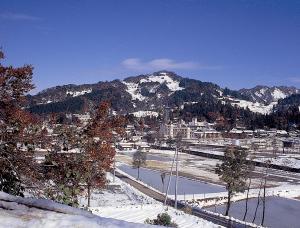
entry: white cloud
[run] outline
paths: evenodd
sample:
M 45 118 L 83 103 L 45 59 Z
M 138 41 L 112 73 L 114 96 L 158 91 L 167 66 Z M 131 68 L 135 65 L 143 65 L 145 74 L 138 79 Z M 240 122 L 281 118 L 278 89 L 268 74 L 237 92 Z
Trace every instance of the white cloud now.
M 6 20 L 22 20 L 33 21 L 40 20 L 41 18 L 25 14 L 15 13 L 8 12 L 4 13 L 0 13 L 0 18 Z
M 293 77 L 289 78 L 290 81 L 296 83 L 300 83 L 300 77 Z
M 215 69 L 218 67 L 206 66 L 202 65 L 196 62 L 190 61 L 185 61 L 181 62 L 177 61 L 167 58 L 163 58 L 155 59 L 148 61 L 142 61 L 141 59 L 137 58 L 129 58 L 122 61 L 122 65 L 126 68 L 128 69 L 141 71 L 158 70 L 181 70 L 202 69 Z

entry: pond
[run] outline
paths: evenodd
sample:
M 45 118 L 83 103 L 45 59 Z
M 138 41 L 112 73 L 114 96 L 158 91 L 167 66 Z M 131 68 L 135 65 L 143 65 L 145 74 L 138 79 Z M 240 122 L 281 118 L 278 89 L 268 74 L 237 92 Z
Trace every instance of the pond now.
M 148 153 L 147 154 L 147 160 L 163 161 L 172 161 L 173 159 L 171 157 L 156 155 Z M 120 154 L 123 154 L 128 156 L 133 157 L 133 154 L 135 153 L 131 152 L 122 152 L 124 151 L 120 152 Z
M 221 192 L 225 191 L 225 188 L 221 186 L 207 183 L 179 176 L 178 181 L 178 195 L 191 194 L 214 193 Z M 161 176 L 161 172 L 159 171 L 149 169 L 145 168 L 140 168 L 140 180 L 145 183 L 149 185 L 162 192 L 166 191 L 169 175 L 166 175 L 164 183 L 165 183 L 163 187 Z M 118 166 L 118 168 L 132 176 L 137 178 L 137 170 L 128 165 L 122 164 Z M 169 192 L 170 196 L 175 194 L 175 178 L 176 177 L 172 176 Z
M 275 228 L 300 228 L 300 201 L 278 197 L 267 197 L 266 200 L 265 221 L 264 226 Z M 229 215 L 233 217 L 238 219 L 242 219 L 244 215 L 245 207 L 245 200 L 241 201 L 233 202 L 230 210 Z M 248 212 L 247 217 L 245 221 L 252 222 L 254 215 L 255 210 L 257 203 L 257 198 L 253 198 L 248 200 Z M 263 206 L 261 201 L 258 208 L 255 223 L 259 225 L 261 223 Z M 226 204 L 221 206 L 205 208 L 208 210 L 224 214 L 226 208 Z

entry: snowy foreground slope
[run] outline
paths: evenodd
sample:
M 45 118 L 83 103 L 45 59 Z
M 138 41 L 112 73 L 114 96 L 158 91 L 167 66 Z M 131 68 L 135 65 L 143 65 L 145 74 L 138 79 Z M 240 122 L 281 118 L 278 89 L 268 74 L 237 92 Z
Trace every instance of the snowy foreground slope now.
M 49 200 L 16 197 L 0 191 L 0 227 L 30 227 L 34 228 L 41 227 L 47 228 L 68 227 L 76 227 L 81 228 L 90 227 L 88 228 L 105 227 L 115 228 L 120 227 L 132 227 L 136 228 L 141 227 L 153 227 L 149 225 L 135 224 L 115 219 L 105 218 L 94 215 L 92 213 L 79 209 L 60 204 Z
M 171 217 L 174 222 L 177 223 L 180 228 L 196 227 L 203 228 L 208 228 L 221 227 L 217 225 L 195 216 L 176 210 L 171 207 L 166 208 L 162 203 L 156 201 L 137 190 L 128 184 L 117 178 L 113 184 L 114 185 L 119 185 L 119 189 L 111 191 L 111 190 L 102 191 L 101 194 L 93 193 L 92 200 L 90 209 L 93 213 L 103 217 L 120 219 L 125 221 L 143 224 L 147 218 L 152 219 L 156 218 L 159 213 L 167 212 Z M 110 174 L 107 176 L 108 180 L 112 181 L 112 175 Z
M 159 213 L 166 212 L 171 216 L 173 221 L 178 224 L 181 228 L 193 227 L 210 228 L 221 227 L 210 222 L 174 209 L 169 207 L 167 210 L 162 204 L 145 195 L 126 183 L 117 178 L 114 183 L 111 173 L 107 175 L 110 182 L 107 189 L 100 191 L 95 191 L 92 195 L 91 205 L 90 209 L 92 213 L 87 211 L 54 202 L 50 200 L 30 198 L 23 198 L 10 195 L 0 191 L 0 228 L 5 227 L 31 227 L 35 228 L 40 227 L 50 228 L 65 227 L 76 227 L 80 228 L 87 227 L 91 228 L 102 227 L 116 228 L 117 227 L 153 227 L 155 226 L 143 224 L 147 218 L 151 219 L 155 218 Z M 81 207 L 86 205 L 86 200 L 83 196 L 80 200 Z

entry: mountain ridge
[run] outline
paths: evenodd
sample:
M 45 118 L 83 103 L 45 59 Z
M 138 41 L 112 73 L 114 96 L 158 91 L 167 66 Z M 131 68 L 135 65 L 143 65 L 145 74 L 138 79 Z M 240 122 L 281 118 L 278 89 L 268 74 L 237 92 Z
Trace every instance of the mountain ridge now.
M 45 113 L 51 111 L 55 111 L 56 108 L 50 106 L 63 106 L 68 107 L 69 103 L 76 103 L 76 112 L 89 108 L 104 99 L 110 100 L 114 110 L 123 114 L 141 111 L 155 111 L 162 109 L 166 106 L 174 107 L 204 100 L 214 100 L 214 102 L 220 102 L 223 104 L 229 104 L 255 112 L 266 114 L 270 113 L 279 100 L 287 97 L 291 95 L 300 93 L 300 90 L 292 86 L 267 86 L 259 85 L 249 89 L 231 90 L 227 88 L 223 88 L 214 83 L 201 81 L 180 76 L 173 72 L 163 70 L 149 74 L 126 77 L 123 81 L 118 79 L 111 81 L 100 82 L 89 84 L 76 85 L 71 84 L 53 87 L 44 90 L 33 96 L 28 95 L 28 102 L 27 106 L 32 112 Z M 44 111 L 36 111 L 40 108 L 44 109 Z M 58 108 L 63 112 L 64 108 Z M 47 105 L 50 107 L 47 112 Z M 72 110 L 64 109 L 68 111 L 72 112 Z

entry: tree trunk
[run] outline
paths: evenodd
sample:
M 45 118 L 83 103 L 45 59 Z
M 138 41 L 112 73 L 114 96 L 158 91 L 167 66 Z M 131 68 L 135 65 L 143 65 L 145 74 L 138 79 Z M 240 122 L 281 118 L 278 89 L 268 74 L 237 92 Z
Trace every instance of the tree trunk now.
M 169 176 L 168 183 L 166 191 L 164 205 L 168 204 L 167 203 L 168 194 L 171 180 L 172 176 L 173 168 L 176 156 L 176 153 L 174 153 L 174 155 L 172 163 L 171 170 Z
M 177 203 L 178 187 L 178 150 L 176 147 L 176 173 L 175 188 L 175 209 L 177 209 Z
M 265 213 L 265 202 L 266 198 L 265 200 L 266 194 L 266 188 L 267 176 L 266 174 L 265 179 L 263 190 L 263 209 L 262 218 L 261 225 L 263 226 L 264 225 Z
M 243 219 L 244 222 L 245 220 L 247 215 L 248 209 L 248 205 L 249 193 L 251 184 L 251 180 L 253 179 L 249 178 L 249 184 L 247 190 L 246 203 L 245 207 L 245 211 Z
M 228 196 L 227 205 L 226 209 L 225 216 L 228 216 L 230 207 L 231 205 L 231 193 L 232 195 L 231 191 L 228 191 Z
M 262 182 L 260 185 L 260 187 L 257 199 L 257 203 L 254 215 L 252 222 L 253 224 L 256 218 L 257 211 L 259 206 L 260 200 L 260 195 L 262 186 Z
M 88 195 L 88 207 L 90 207 L 90 203 L 91 193 L 91 188 L 89 184 L 87 185 Z

